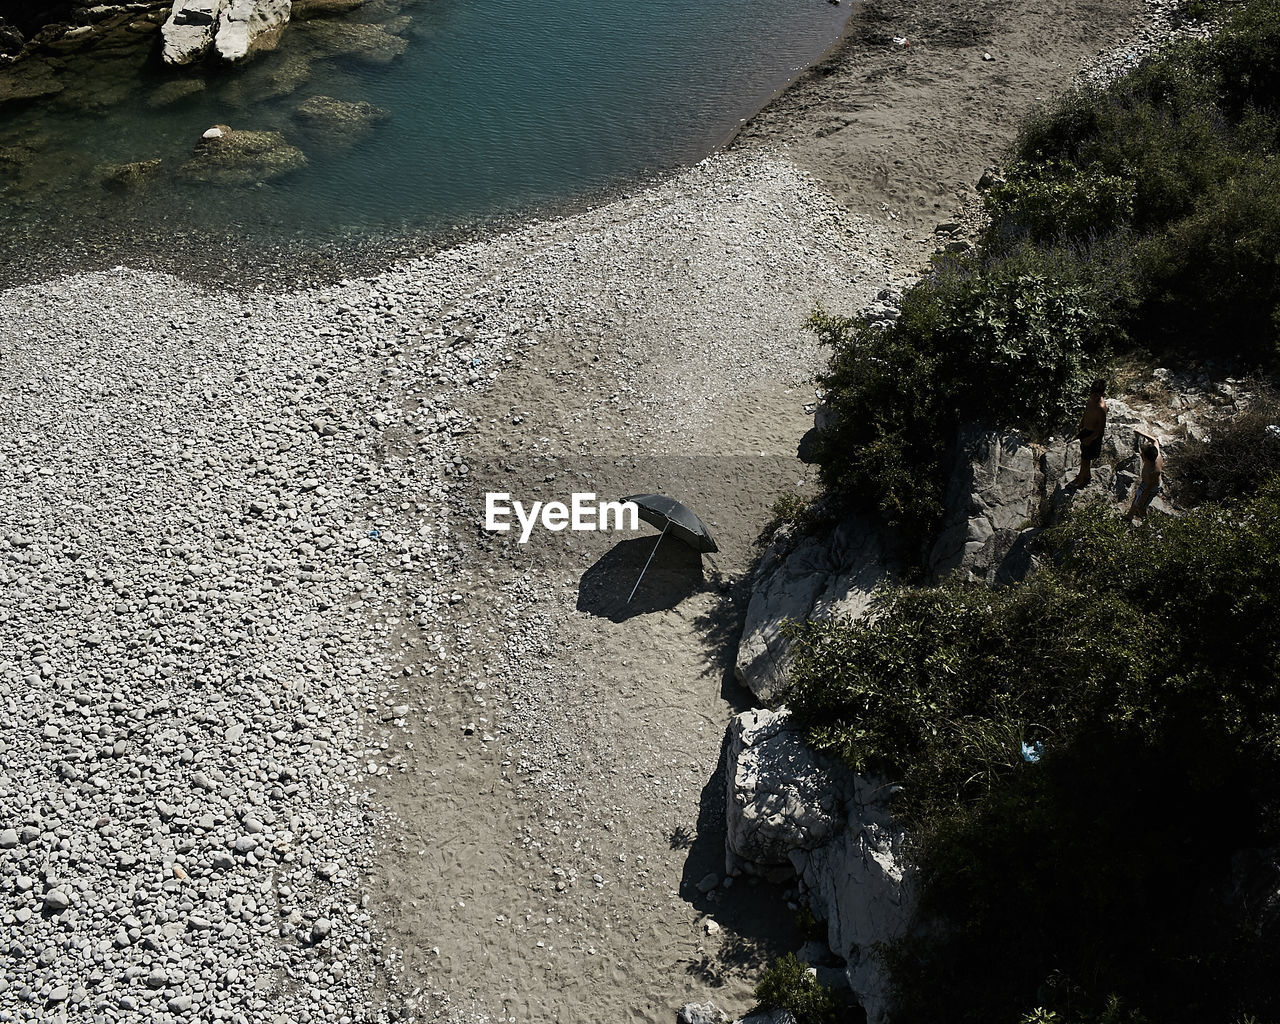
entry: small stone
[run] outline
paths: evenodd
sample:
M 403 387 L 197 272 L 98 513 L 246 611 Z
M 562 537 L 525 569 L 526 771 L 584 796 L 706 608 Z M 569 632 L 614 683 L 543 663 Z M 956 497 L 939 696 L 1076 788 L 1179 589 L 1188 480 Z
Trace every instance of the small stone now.
M 18 832 L 12 828 L 5 828 L 0 834 L 0 849 L 9 849 L 17 846 L 19 842 Z
M 71 904 L 70 898 L 64 891 L 55 888 L 46 893 L 43 903 L 43 910 L 47 913 L 59 913 L 67 909 Z
M 64 1002 L 69 998 L 70 994 L 69 986 L 64 985 L 58 985 L 51 990 L 48 996 L 49 1002 Z
M 720 877 L 714 873 L 709 873 L 700 880 L 697 885 L 698 890 L 704 894 L 709 893 L 717 887 L 720 883 Z
M 317 943 L 321 941 L 329 935 L 332 929 L 332 924 L 329 919 L 322 917 L 316 920 L 312 926 L 310 935 L 312 943 Z
M 168 983 L 168 976 L 166 971 L 159 967 L 155 967 L 147 976 L 146 983 L 149 988 L 156 989 L 163 989 Z
M 194 1001 L 190 995 L 178 995 L 168 1000 L 167 1005 L 169 1010 L 174 1013 L 187 1013 L 191 1008 Z

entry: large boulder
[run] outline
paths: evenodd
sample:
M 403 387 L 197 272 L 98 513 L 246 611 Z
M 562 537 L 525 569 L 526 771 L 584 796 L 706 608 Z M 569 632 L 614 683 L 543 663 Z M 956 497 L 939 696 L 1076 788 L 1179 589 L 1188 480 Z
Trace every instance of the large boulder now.
M 814 916 L 827 921 L 829 948 L 845 964 L 844 977 L 873 1024 L 884 1021 L 892 994 L 887 972 L 874 951 L 878 943 L 891 941 L 906 934 L 914 909 L 913 871 L 904 852 L 904 831 L 893 822 L 888 803 L 894 787 L 878 779 L 861 776 L 809 750 L 793 726 L 788 711 L 754 710 L 736 716 L 730 724 L 726 777 L 726 871 L 731 874 L 752 873 L 776 880 L 796 877 Z
M 808 749 L 790 723 L 790 713 L 784 708 L 777 712 L 760 708 L 737 715 L 730 723 L 726 776 L 726 872 L 732 875 L 747 873 L 781 881 L 794 875 L 793 852 L 809 850 L 829 842 L 844 823 L 846 805 L 850 792 L 839 772 Z
M 202 59 L 211 51 L 220 16 L 229 0 L 176 0 L 168 18 L 162 26 L 162 58 L 167 65 L 185 65 Z
M 180 66 L 201 60 L 215 52 L 222 60 L 233 63 L 242 60 L 253 52 L 273 46 L 291 15 L 291 0 L 177 0 L 161 29 L 163 41 L 162 56 L 165 63 Z
M 231 0 L 220 13 L 215 40 L 217 53 L 223 60 L 233 63 L 242 60 L 254 52 L 273 47 L 290 18 L 292 0 Z
M 224 125 L 217 125 L 207 131 L 196 148 L 193 157 L 179 168 L 178 175 L 192 184 L 248 185 L 277 178 L 304 167 L 308 161 L 304 153 L 287 142 L 280 133 L 268 131 L 236 130 Z
M 948 484 L 946 500 L 947 511 L 943 528 L 930 554 L 930 568 L 936 578 L 955 574 L 968 581 L 995 583 L 1023 577 L 1031 566 L 1026 544 L 1044 515 L 1044 475 L 1040 452 L 1014 433 L 1004 435 L 975 431 L 961 436 L 958 456 Z
M 772 703 L 784 692 L 791 663 L 791 643 L 782 630 L 786 621 L 863 615 L 868 609 L 878 588 L 896 579 L 899 564 L 880 533 L 869 521 L 855 516 L 842 522 L 829 537 L 802 537 L 793 547 L 787 539 L 776 540 L 766 551 L 757 569 L 735 666 L 736 677 L 764 703 Z

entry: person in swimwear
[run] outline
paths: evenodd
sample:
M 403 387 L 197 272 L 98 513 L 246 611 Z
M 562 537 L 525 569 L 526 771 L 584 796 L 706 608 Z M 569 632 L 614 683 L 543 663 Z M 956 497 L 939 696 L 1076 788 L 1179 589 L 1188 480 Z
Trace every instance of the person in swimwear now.
M 1145 518 L 1151 501 L 1161 488 L 1163 467 L 1163 458 L 1159 448 L 1158 439 L 1149 435 L 1138 434 L 1147 441 L 1140 449 L 1141 459 L 1141 472 L 1140 477 L 1134 489 L 1130 507 L 1126 516 L 1132 521 L 1135 517 L 1140 520 Z
M 1104 395 L 1106 380 L 1098 379 L 1091 384 L 1089 395 L 1076 437 L 1081 443 L 1080 471 L 1078 475 L 1068 486 L 1076 488 L 1088 485 L 1091 480 L 1091 464 L 1100 457 L 1107 416 L 1107 406 Z

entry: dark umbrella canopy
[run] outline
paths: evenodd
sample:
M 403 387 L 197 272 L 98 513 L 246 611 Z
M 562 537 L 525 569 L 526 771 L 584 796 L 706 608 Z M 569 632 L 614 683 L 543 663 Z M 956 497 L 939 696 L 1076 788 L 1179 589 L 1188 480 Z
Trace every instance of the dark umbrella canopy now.
M 717 552 L 718 548 L 709 530 L 696 514 L 679 502 L 666 496 L 654 494 L 638 494 L 622 499 L 636 504 L 640 518 L 661 530 L 682 540 L 696 551 L 703 553 Z

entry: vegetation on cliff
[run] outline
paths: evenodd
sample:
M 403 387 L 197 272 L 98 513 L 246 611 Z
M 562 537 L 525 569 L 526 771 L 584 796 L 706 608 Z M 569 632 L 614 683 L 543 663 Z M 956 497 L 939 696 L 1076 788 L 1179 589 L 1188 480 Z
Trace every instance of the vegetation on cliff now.
M 1096 505 L 1085 506 L 1052 532 L 1048 547 L 1060 561 L 1020 585 L 992 591 L 982 587 L 905 588 L 890 594 L 874 623 L 811 622 L 799 631 L 790 705 L 813 746 L 902 783 L 897 810 L 913 833 L 921 884 L 920 913 L 933 927 L 891 952 L 901 996 L 900 1021 L 1014 1021 L 1037 1006 L 1101 1013 L 1110 995 L 1160 1021 L 1234 1021 L 1247 1011 L 1269 1020 L 1279 1011 L 1280 923 L 1241 902 L 1252 880 L 1240 856 L 1280 843 L 1280 478 L 1260 495 L 1150 522 L 1137 539 L 1124 521 Z
M 988 191 L 990 222 L 974 254 L 941 257 L 933 272 L 905 295 L 900 318 L 887 330 L 856 318 L 818 312 L 809 324 L 834 351 L 822 384 L 838 420 L 817 446 L 827 490 L 876 512 L 921 549 L 936 530 L 942 510 L 943 466 L 959 426 L 971 422 L 1048 433 L 1070 430 L 1084 382 L 1120 350 L 1139 351 L 1162 363 L 1207 356 L 1243 367 L 1270 366 L 1280 350 L 1280 0 L 1250 0 L 1224 6 L 1225 23 L 1212 39 L 1178 43 L 1110 86 L 1080 89 L 1031 120 L 1020 133 L 1005 180 Z
M 896 810 L 911 830 L 920 882 L 918 929 L 885 951 L 898 991 L 894 1022 L 1238 1022 L 1280 1019 L 1280 882 L 1275 865 L 1280 842 L 1280 450 L 1274 398 L 1266 397 L 1250 415 L 1169 460 L 1183 502 L 1200 506 L 1182 518 L 1155 516 L 1138 531 L 1103 506 L 1084 503 L 1041 538 L 1046 567 L 1015 587 L 900 588 L 885 595 L 874 621 L 801 625 L 788 703 L 814 746 L 902 783 Z M 823 384 L 839 421 L 822 439 L 822 472 L 830 493 L 874 509 L 924 551 L 942 515 L 943 467 L 959 427 L 969 422 L 1062 434 L 1071 428 L 1083 383 L 1122 349 L 1174 366 L 1200 357 L 1266 371 L 1280 352 L 1280 0 L 1213 5 L 1224 23 L 1211 40 L 1178 43 L 1111 86 L 1078 91 L 1027 123 L 1003 183 L 988 192 L 991 221 L 976 255 L 944 258 L 904 299 L 900 318 L 888 329 L 821 311 L 810 324 L 835 349 Z

